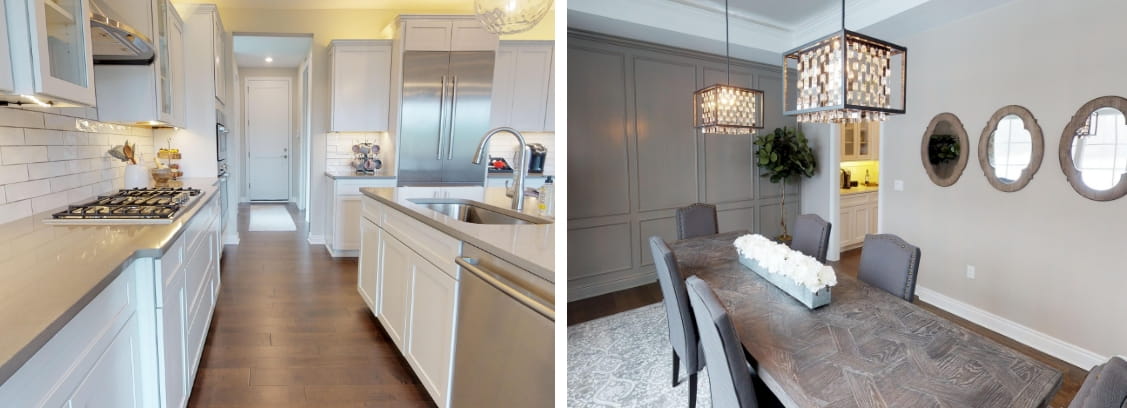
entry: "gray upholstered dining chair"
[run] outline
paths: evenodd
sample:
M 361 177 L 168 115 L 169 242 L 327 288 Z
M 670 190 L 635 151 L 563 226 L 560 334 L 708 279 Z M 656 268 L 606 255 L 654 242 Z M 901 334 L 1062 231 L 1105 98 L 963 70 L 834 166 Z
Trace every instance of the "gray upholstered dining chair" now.
M 791 248 L 809 256 L 816 258 L 820 263 L 825 263 L 828 249 L 828 245 L 831 228 L 831 224 L 815 214 L 803 214 L 798 216 L 795 222 L 795 230 L 791 244 Z
M 752 378 L 753 369 L 748 363 L 744 353 L 742 344 L 725 307 L 720 303 L 715 294 L 706 282 L 693 275 L 686 280 L 690 301 L 699 332 L 702 353 L 708 362 L 707 369 L 713 406 L 720 407 L 758 408 L 758 401 Z
M 859 266 L 858 279 L 911 302 L 913 301 L 916 285 L 921 252 L 919 248 L 892 234 L 870 234 L 865 237 Z
M 683 362 L 689 377 L 689 408 L 695 407 L 697 384 L 697 373 L 706 365 L 700 353 L 699 338 L 691 310 L 684 280 L 680 272 L 675 256 L 663 239 L 653 235 L 649 240 L 663 297 L 663 302 L 667 316 L 670 342 L 673 349 L 673 377 L 672 384 L 675 388 L 679 383 L 679 362 Z
M 718 233 L 717 209 L 716 205 L 701 203 L 696 203 L 685 207 L 678 208 L 675 213 L 676 217 L 677 234 L 678 240 L 708 235 L 714 235 Z
M 1112 357 L 1109 361 L 1093 368 L 1088 375 L 1068 407 L 1073 408 L 1127 408 L 1127 361 L 1119 357 Z

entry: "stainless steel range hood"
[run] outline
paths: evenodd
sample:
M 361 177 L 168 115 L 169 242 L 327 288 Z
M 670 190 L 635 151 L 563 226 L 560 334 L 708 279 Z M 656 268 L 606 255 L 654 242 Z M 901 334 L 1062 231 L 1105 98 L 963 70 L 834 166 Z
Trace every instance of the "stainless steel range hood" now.
M 147 65 L 152 63 L 155 54 L 152 41 L 133 27 L 105 15 L 95 3 L 91 2 L 94 10 L 90 18 L 93 55 L 93 64 L 110 65 Z

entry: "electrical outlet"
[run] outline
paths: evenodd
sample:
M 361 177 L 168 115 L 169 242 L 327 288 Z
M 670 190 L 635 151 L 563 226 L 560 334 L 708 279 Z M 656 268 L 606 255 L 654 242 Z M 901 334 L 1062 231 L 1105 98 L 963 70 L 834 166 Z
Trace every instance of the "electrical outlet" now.
M 967 279 L 972 279 L 972 280 L 976 278 L 976 267 L 972 265 L 967 265 L 966 268 L 966 275 Z
M 894 191 L 903 191 L 904 189 L 904 184 L 903 180 L 894 180 Z

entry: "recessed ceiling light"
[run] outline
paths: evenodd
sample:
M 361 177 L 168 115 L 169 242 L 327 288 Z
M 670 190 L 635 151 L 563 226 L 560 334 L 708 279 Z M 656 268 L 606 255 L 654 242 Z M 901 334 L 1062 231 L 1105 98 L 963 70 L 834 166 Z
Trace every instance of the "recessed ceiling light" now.
M 265 60 L 266 63 L 271 63 L 273 62 L 273 58 L 271 57 L 266 57 Z

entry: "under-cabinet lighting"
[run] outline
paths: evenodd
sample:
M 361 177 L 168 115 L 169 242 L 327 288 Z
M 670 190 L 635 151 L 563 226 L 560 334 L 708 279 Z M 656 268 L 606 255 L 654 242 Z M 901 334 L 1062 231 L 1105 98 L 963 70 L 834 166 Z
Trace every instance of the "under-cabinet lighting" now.
M 20 95 L 21 97 L 26 99 L 41 107 L 51 107 L 53 103 L 49 102 L 45 102 L 32 95 Z

